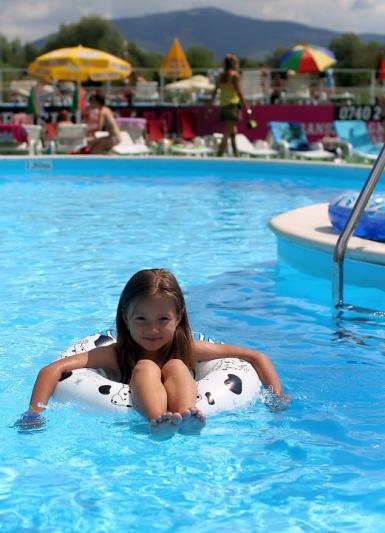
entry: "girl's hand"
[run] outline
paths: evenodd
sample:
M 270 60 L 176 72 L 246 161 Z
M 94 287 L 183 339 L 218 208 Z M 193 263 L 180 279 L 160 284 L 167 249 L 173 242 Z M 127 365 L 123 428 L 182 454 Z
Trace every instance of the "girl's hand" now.
M 262 394 L 262 400 L 268 409 L 272 411 L 283 411 L 288 409 L 291 401 L 291 398 L 282 392 L 278 394 L 272 391 L 271 387 L 268 387 Z
M 29 410 L 23 413 L 19 419 L 15 422 L 14 427 L 15 427 L 22 431 L 30 430 L 34 430 L 42 428 L 46 424 L 46 420 L 39 413 L 35 411 L 30 408 Z

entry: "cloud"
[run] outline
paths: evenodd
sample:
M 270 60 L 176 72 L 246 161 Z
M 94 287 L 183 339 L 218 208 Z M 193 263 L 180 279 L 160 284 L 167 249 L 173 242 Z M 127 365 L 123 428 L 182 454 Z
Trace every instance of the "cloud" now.
M 352 10 L 371 10 L 376 8 L 377 2 L 374 0 L 355 0 L 353 4 L 352 5 Z

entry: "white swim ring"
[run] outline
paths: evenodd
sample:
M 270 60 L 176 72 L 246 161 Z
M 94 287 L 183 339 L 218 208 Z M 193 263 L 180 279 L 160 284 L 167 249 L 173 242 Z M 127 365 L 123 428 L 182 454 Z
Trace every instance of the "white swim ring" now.
M 234 358 L 227 358 L 198 363 L 195 378 L 197 382 L 197 405 L 208 417 L 223 411 L 237 410 L 252 405 L 260 396 L 262 384 L 252 365 L 245 361 Z M 64 372 L 53 394 L 54 399 L 61 403 L 75 403 L 90 411 L 98 413 L 106 413 L 110 412 L 126 414 L 133 410 L 130 386 L 109 379 L 103 369 L 91 369 L 87 368 Z M 88 336 L 71 345 L 60 357 L 66 357 L 111 344 L 117 341 L 109 329 L 108 331 Z M 194 337 L 200 340 L 213 341 L 201 334 Z

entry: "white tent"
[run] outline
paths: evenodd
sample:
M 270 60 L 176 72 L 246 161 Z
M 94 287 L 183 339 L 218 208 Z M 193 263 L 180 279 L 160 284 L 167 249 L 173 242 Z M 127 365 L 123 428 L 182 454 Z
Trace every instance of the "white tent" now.
M 190 78 L 185 79 L 170 83 L 166 85 L 166 90 L 175 91 L 212 91 L 214 88 L 214 86 L 209 80 L 206 76 L 200 75 L 195 75 Z

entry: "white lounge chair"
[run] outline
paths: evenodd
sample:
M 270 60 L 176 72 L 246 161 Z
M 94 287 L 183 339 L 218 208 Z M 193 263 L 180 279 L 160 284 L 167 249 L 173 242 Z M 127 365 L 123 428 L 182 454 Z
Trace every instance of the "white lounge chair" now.
M 115 145 L 112 149 L 113 152 L 118 155 L 149 155 L 150 151 L 149 147 L 143 142 L 134 142 L 130 135 L 127 131 L 121 131 L 120 134 L 121 140 L 119 144 Z
M 292 102 L 303 103 L 309 103 L 311 98 L 310 91 L 310 84 L 312 79 L 310 75 L 304 74 L 297 74 L 299 75 L 291 76 L 289 75 L 285 85 L 284 95 L 283 97 L 285 102 L 294 103 Z
M 157 103 L 160 97 L 158 87 L 158 82 L 154 81 L 147 81 L 145 82 L 138 82 L 135 88 L 134 92 L 134 96 L 133 100 L 134 104 L 139 103 Z
M 262 157 L 266 158 L 275 157 L 279 155 L 278 150 L 272 148 L 267 141 L 261 140 L 257 140 L 254 144 L 248 139 L 246 135 L 242 134 L 236 134 L 236 142 L 239 154 L 242 156 L 253 157 Z M 211 136 L 211 140 L 210 144 L 215 151 L 217 152 L 220 144 L 223 137 L 223 133 L 215 133 Z M 227 153 L 230 154 L 231 152 L 231 142 L 229 138 L 228 142 Z
M 184 140 L 180 142 L 175 142 L 170 145 L 168 151 L 176 155 L 195 156 L 200 157 L 204 156 L 213 155 L 214 151 L 214 147 L 209 145 L 204 138 L 197 136 L 190 140 Z
M 87 128 L 86 124 L 63 124 L 59 123 L 57 126 L 56 141 L 56 153 L 64 153 L 75 152 L 79 151 L 82 147 L 87 145 Z
M 244 155 L 252 157 L 263 157 L 268 158 L 278 156 L 278 151 L 270 147 L 268 142 L 263 140 L 257 140 L 253 145 L 249 139 L 243 134 L 236 134 L 236 142 L 238 150 L 240 155 Z
M 42 154 L 42 125 L 33 125 L 25 124 L 24 127 L 28 135 L 28 146 L 30 154 Z

